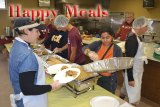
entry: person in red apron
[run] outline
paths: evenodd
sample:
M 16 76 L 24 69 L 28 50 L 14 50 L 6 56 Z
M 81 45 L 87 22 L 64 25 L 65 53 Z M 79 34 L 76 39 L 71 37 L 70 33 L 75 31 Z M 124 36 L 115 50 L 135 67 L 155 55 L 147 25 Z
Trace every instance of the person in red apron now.
M 132 26 L 133 27 L 132 32 L 129 33 L 125 45 L 125 53 L 126 57 L 134 57 L 134 60 L 133 67 L 129 69 L 125 70 L 124 79 L 124 83 L 123 87 L 121 91 L 121 97 L 125 95 L 125 93 L 127 93 L 129 100 L 129 102 L 133 104 L 134 105 L 138 104 L 140 100 L 141 93 L 141 89 L 142 79 L 144 68 L 143 69 L 144 60 L 147 64 L 147 60 L 145 56 L 144 55 L 143 43 L 141 41 L 141 37 L 147 30 L 147 19 L 144 17 L 139 17 L 135 19 Z
M 132 12 L 126 12 L 124 15 L 125 20 L 121 25 L 118 31 L 115 35 L 115 38 L 121 40 L 121 41 L 125 41 L 128 33 L 131 32 L 132 26 L 132 24 L 134 20 L 134 13 Z
M 92 61 L 93 59 L 93 61 L 106 59 L 114 57 L 120 57 L 122 56 L 122 52 L 119 46 L 115 44 L 113 44 L 112 40 L 113 42 L 114 33 L 112 29 L 108 27 L 109 28 L 105 28 L 101 30 L 101 40 L 99 41 L 94 42 L 84 47 L 83 46 L 83 51 L 85 54 L 85 55 L 89 56 Z M 116 72 L 111 74 L 112 73 L 104 72 L 99 74 L 102 76 L 98 79 L 97 84 L 107 90 L 113 93 L 115 93 L 115 92 L 117 85 L 117 74 Z
M 41 58 L 34 54 L 32 49 L 30 48 L 30 44 L 34 44 L 37 43 L 38 38 L 40 34 L 39 30 L 44 29 L 45 29 L 45 26 L 41 25 L 42 24 L 32 22 L 31 19 L 27 18 L 19 18 L 15 20 L 14 25 L 16 31 L 18 35 L 15 39 L 12 46 L 9 57 L 9 72 L 10 82 L 11 82 L 14 93 L 10 95 L 11 105 L 13 107 L 47 107 L 47 95 L 46 93 L 51 91 L 52 89 L 54 90 L 59 88 L 63 85 L 56 81 L 54 82 L 49 85 L 45 85 L 45 72 L 43 67 Z

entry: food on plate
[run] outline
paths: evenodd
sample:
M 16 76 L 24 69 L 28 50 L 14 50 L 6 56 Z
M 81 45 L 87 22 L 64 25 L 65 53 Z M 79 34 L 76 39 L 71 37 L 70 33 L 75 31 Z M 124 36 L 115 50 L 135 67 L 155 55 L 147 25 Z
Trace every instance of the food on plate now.
M 76 71 L 68 70 L 66 73 L 66 77 L 69 76 L 71 76 L 76 77 L 77 73 Z
M 67 66 L 62 66 L 61 70 L 67 69 L 69 67 Z
M 74 66 L 71 68 L 76 68 L 80 69 L 80 74 L 76 79 L 76 80 L 81 81 L 82 81 L 89 78 L 94 76 L 94 73 L 88 72 L 87 72 L 80 66 Z

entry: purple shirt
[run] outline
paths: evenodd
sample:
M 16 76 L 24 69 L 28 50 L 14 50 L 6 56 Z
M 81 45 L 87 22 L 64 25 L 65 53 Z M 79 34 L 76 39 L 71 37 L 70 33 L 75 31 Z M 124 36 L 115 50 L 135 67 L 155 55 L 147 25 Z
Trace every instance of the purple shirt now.
M 71 53 L 71 47 L 76 47 L 76 55 L 74 63 L 81 64 L 83 64 L 85 61 L 85 56 L 82 51 L 82 46 L 83 48 L 82 43 L 83 45 L 82 40 L 82 39 L 78 30 L 76 27 L 73 27 L 68 33 L 68 59 L 70 59 Z

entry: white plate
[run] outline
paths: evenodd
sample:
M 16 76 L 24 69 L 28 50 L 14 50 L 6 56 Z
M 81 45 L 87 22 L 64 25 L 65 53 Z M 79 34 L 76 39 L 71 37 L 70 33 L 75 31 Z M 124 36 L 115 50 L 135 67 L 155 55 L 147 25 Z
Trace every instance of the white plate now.
M 116 99 L 112 97 L 108 96 L 99 96 L 92 98 L 90 101 L 91 106 L 94 107 L 119 107 L 119 101 Z
M 54 65 L 53 65 L 49 67 L 48 67 L 46 72 L 51 75 L 51 74 L 55 74 L 60 71 L 63 71 L 60 69 L 64 66 L 68 66 L 66 67 L 71 68 L 71 65 L 69 64 L 56 64 Z
M 67 83 L 72 81 L 77 78 L 80 74 L 80 69 L 76 68 L 68 68 L 66 69 L 65 69 L 57 73 L 53 78 L 54 81 L 58 80 L 60 83 Z M 66 76 L 66 72 L 68 71 L 71 70 L 77 72 L 77 75 L 75 77 L 71 76 Z

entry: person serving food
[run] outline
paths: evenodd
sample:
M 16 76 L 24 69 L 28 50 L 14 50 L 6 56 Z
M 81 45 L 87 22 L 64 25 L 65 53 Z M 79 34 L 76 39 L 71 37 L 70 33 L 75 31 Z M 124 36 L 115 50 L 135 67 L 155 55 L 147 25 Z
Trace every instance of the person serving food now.
M 94 61 L 100 60 L 107 59 L 114 57 L 120 57 L 122 56 L 122 52 L 120 47 L 117 45 L 113 43 L 114 34 L 113 30 L 109 27 L 107 28 L 102 29 L 100 33 L 101 35 L 101 40 L 99 41 L 94 42 L 84 47 L 83 46 L 83 51 L 85 55 L 89 56 L 90 59 Z M 117 74 L 116 72 L 111 74 L 112 73 L 105 72 L 100 73 L 101 77 L 98 79 L 97 84 L 104 88 L 105 89 L 113 93 L 115 93 L 115 92 L 117 85 Z
M 31 19 L 27 18 L 19 18 L 15 20 L 14 25 L 15 30 L 19 36 L 15 38 L 15 39 L 12 46 L 9 57 L 9 73 L 10 81 L 14 92 L 15 93 L 10 95 L 11 102 L 11 106 L 14 107 L 47 107 L 47 95 L 46 93 L 52 91 L 50 90 L 55 90 L 61 87 L 63 85 L 56 81 L 48 85 L 45 85 L 45 73 L 41 60 L 33 51 L 30 47 L 30 44 L 35 44 L 39 38 L 40 34 L 39 30 L 45 29 L 45 26 L 41 25 L 42 24 L 32 22 Z

